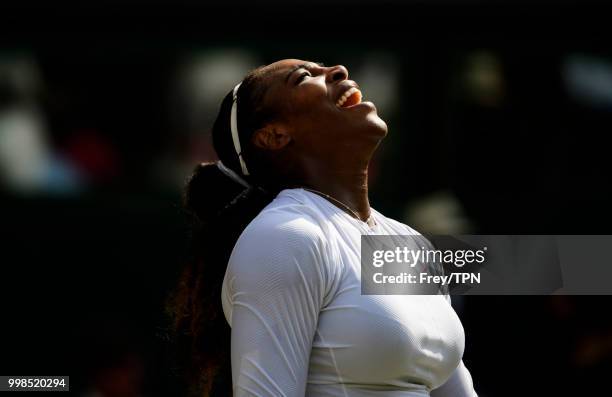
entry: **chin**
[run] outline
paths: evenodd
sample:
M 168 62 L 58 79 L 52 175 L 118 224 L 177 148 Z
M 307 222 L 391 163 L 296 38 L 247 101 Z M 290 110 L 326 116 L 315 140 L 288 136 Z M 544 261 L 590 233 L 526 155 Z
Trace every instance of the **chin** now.
M 381 138 L 385 137 L 388 132 L 388 128 L 386 123 L 383 119 L 378 116 L 376 112 L 372 112 L 367 116 L 367 120 L 370 127 L 373 133 Z

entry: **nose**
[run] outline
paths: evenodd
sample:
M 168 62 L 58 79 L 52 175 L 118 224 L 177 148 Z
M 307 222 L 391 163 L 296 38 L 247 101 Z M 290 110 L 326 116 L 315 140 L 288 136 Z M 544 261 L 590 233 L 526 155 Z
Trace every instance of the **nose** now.
M 348 79 L 348 71 L 344 66 L 340 65 L 337 65 L 333 67 L 330 67 L 328 71 L 327 70 L 326 78 L 327 82 L 332 83 Z

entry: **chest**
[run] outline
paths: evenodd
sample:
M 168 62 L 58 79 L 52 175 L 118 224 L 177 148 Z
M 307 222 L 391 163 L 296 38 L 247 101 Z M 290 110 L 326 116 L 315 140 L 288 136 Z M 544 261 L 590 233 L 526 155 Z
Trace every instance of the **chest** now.
M 435 387 L 443 382 L 457 366 L 463 354 L 464 346 L 464 333 L 460 322 L 451 306 L 439 295 L 397 295 L 371 296 L 361 295 L 358 288 L 349 290 L 345 293 L 338 295 L 320 314 L 316 345 L 324 350 L 324 354 L 332 354 L 338 370 L 344 379 L 350 379 L 373 383 L 398 381 L 422 384 Z
M 457 366 L 463 355 L 465 334 L 460 321 L 453 309 L 442 295 L 361 295 L 359 245 L 355 240 L 344 238 L 336 244 L 337 251 L 332 257 L 339 265 L 340 273 L 335 274 L 334 294 L 320 313 L 314 354 L 320 356 L 333 356 L 333 364 L 344 380 L 362 383 L 422 384 L 432 388 L 442 384 Z M 316 362 L 326 362 L 322 359 Z

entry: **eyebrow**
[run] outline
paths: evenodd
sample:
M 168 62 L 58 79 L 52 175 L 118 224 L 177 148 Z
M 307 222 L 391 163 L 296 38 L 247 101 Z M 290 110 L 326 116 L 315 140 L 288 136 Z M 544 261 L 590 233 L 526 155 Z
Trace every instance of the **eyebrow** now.
M 321 67 L 324 67 L 324 64 L 321 62 L 307 62 L 309 63 L 299 64 L 294 66 L 287 74 L 285 79 L 285 83 L 287 83 L 292 74 L 296 71 L 303 68 L 307 68 L 313 64 L 315 64 Z

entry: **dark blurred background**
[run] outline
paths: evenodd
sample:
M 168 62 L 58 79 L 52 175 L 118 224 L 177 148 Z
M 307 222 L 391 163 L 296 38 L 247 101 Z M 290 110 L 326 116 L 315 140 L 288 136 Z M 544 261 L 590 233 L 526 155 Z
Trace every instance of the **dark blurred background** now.
M 72 391 L 84 396 L 183 396 L 186 389 L 174 360 L 164 303 L 188 254 L 189 226 L 181 205 L 181 189 L 194 164 L 214 158 L 208 133 L 221 99 L 250 68 L 288 57 L 345 65 L 388 124 L 390 132 L 372 165 L 371 200 L 373 207 L 426 233 L 566 234 L 609 234 L 612 217 L 608 136 L 612 131 L 612 7 L 597 2 L 421 1 L 318 1 L 237 3 L 224 1 L 96 1 L 88 4 L 5 2 L 0 7 L 0 237 L 2 332 L 0 342 L 1 375 L 70 375 Z M 474 296 L 453 298 L 466 330 L 465 360 L 481 396 L 608 395 L 607 379 L 612 372 L 612 326 L 609 296 Z

